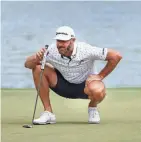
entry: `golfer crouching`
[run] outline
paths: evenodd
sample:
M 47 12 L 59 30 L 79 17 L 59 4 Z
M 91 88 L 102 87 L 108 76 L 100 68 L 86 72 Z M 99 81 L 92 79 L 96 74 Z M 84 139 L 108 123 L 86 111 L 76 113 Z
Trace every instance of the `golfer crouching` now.
M 112 49 L 105 48 L 101 48 L 88 44 L 84 42 L 80 42 L 76 41 L 76 37 L 73 29 L 67 26 L 62 26 L 57 29 L 56 34 L 55 41 L 56 39 L 56 44 L 49 45 L 48 50 L 48 54 L 46 57 L 46 61 L 47 63 L 44 70 L 42 78 L 42 82 L 40 88 L 40 96 L 42 103 L 44 107 L 44 111 L 39 118 L 33 121 L 34 124 L 49 124 L 56 123 L 56 118 L 53 112 L 49 95 L 49 89 L 53 90 L 57 94 L 61 96 L 66 98 L 77 99 L 89 99 L 90 101 L 88 105 L 88 123 L 100 123 L 100 115 L 98 109 L 98 105 L 104 98 L 106 94 L 106 89 L 103 80 L 106 77 L 113 71 L 121 59 L 120 53 Z M 35 86 L 37 89 L 39 82 L 39 77 L 41 70 L 41 61 L 46 50 L 44 47 L 40 51 L 33 55 L 28 57 L 25 62 L 25 67 L 33 70 L 32 71 Z M 101 60 L 106 61 L 106 65 L 100 72 L 96 74 L 95 71 L 94 64 L 96 60 Z

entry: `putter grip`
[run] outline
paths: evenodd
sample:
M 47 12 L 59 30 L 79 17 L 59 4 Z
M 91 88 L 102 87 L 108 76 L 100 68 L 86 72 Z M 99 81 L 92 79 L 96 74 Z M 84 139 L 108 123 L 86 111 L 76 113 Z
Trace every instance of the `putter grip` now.
M 48 47 L 48 45 L 45 45 L 45 48 L 46 50 L 44 54 L 41 66 L 41 70 L 44 70 L 45 65 L 46 61 L 46 57 L 48 53 L 48 49 L 47 51 Z

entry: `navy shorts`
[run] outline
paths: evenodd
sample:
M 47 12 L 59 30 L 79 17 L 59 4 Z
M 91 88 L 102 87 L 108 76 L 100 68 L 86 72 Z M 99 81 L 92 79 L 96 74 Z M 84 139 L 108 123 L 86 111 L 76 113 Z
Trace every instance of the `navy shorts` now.
M 73 99 L 88 99 L 88 97 L 84 92 L 85 82 L 79 83 L 81 84 L 76 84 L 70 83 L 66 80 L 64 78 L 58 70 L 55 70 L 57 75 L 57 84 L 55 88 L 50 87 L 50 89 L 56 93 L 57 94 L 63 97 Z

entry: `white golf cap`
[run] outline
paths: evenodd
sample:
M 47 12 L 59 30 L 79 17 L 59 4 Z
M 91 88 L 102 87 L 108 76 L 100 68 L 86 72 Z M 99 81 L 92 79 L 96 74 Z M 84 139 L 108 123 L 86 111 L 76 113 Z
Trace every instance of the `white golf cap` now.
M 53 39 L 60 40 L 65 40 L 63 41 L 70 40 L 71 38 L 75 38 L 75 34 L 72 28 L 67 26 L 61 26 L 63 27 L 59 27 L 56 31 L 56 37 Z

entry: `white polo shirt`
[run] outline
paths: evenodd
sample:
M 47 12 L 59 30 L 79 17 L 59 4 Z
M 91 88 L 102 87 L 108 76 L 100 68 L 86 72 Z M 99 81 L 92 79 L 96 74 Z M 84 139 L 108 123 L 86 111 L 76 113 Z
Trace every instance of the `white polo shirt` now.
M 75 42 L 74 47 L 74 49 L 70 59 L 66 57 L 61 57 L 61 55 L 58 51 L 56 44 L 51 44 L 48 49 L 49 53 L 46 58 L 46 61 L 52 65 L 53 65 L 53 67 L 57 69 L 68 82 L 77 84 L 81 83 L 86 80 L 89 75 L 91 74 L 95 74 L 94 65 L 95 60 L 105 60 L 107 55 L 107 48 L 101 48 L 89 45 L 89 44 L 82 42 Z

